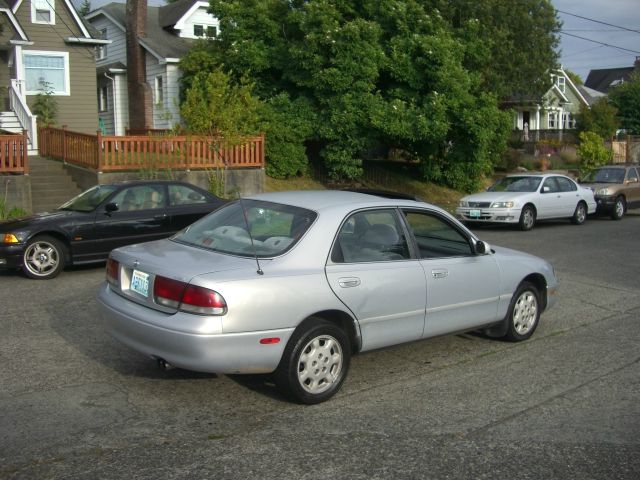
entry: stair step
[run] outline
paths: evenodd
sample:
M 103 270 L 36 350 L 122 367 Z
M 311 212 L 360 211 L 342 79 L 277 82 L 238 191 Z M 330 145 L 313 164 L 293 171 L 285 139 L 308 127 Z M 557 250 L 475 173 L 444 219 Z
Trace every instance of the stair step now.
M 77 195 L 82 191 L 65 169 L 63 163 L 58 161 L 46 159 L 37 155 L 29 159 L 29 167 L 31 179 L 32 209 L 35 212 L 53 211 L 62 204 Z

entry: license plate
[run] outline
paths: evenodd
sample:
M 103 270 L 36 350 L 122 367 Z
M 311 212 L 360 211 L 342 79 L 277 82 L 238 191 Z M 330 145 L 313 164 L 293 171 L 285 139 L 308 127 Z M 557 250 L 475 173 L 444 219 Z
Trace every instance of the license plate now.
M 139 271 L 133 269 L 133 273 L 131 283 L 131 290 L 137 293 L 146 297 L 148 296 L 149 284 L 149 274 Z
M 481 210 L 477 209 L 473 209 L 469 211 L 469 217 L 479 218 L 481 215 Z

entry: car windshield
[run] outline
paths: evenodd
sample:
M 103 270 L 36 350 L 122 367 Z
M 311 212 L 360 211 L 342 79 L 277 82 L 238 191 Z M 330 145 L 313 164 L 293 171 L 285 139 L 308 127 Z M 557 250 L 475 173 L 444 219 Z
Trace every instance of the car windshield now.
M 117 189 L 117 187 L 112 185 L 97 185 L 73 198 L 59 207 L 60 210 L 67 210 L 84 212 L 88 212 L 92 211 Z
M 583 180 L 583 183 L 624 183 L 625 170 L 620 168 L 602 168 L 588 173 Z
M 275 257 L 290 249 L 308 229 L 316 218 L 315 212 L 297 207 L 255 200 L 239 200 L 214 212 L 175 235 L 171 240 L 217 252 L 242 256 Z
M 499 180 L 490 187 L 487 191 L 498 192 L 536 192 L 542 179 L 541 177 L 523 176 L 513 176 L 511 177 L 505 177 Z

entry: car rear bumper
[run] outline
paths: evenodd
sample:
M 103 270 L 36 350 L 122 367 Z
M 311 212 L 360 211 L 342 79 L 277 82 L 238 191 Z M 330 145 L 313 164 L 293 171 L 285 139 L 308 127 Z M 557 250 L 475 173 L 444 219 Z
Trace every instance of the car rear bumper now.
M 464 222 L 493 223 L 504 223 L 513 224 L 519 222 L 521 211 L 520 209 L 494 208 L 480 208 L 458 207 L 456 210 L 456 214 L 457 218 Z
M 132 302 L 111 291 L 106 282 L 99 289 L 97 297 L 100 312 L 109 333 L 115 338 L 132 349 L 156 359 L 161 359 L 177 367 L 195 371 L 226 374 L 245 373 L 271 373 L 277 368 L 288 340 L 293 332 L 293 328 L 228 334 L 204 334 L 180 331 L 157 325 L 157 317 L 167 318 L 166 314 Z M 261 344 L 259 341 L 266 338 L 280 338 L 278 343 Z M 178 312 L 174 316 L 176 325 L 180 325 L 180 316 L 190 314 Z M 203 316 L 203 327 L 207 322 L 208 317 Z
M 22 267 L 22 261 L 24 250 L 24 245 L 20 244 L 14 245 L 4 245 L 0 245 L 0 268 L 14 269 Z

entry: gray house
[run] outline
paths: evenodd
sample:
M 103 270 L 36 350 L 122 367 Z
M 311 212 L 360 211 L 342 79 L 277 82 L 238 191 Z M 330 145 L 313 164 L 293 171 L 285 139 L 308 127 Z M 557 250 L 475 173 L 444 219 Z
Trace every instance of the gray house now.
M 0 0 L 0 129 L 11 132 L 28 130 L 30 153 L 37 153 L 37 136 L 36 121 L 32 112 L 33 101 L 46 85 L 55 99 L 58 109 L 55 124 L 67 125 L 69 129 L 86 133 L 95 133 L 98 127 L 97 113 L 94 47 L 105 44 L 109 41 L 96 39 L 78 15 L 70 0 Z
M 147 6 L 146 36 L 140 39 L 139 43 L 145 53 L 146 79 L 151 89 L 153 98 L 152 115 L 154 129 L 169 129 L 181 121 L 179 111 L 179 82 L 181 75 L 178 64 L 181 57 L 188 52 L 194 41 L 199 38 L 216 38 L 218 30 L 218 20 L 206 12 L 209 2 L 192 0 L 180 0 L 161 7 Z M 127 81 L 127 63 L 125 30 L 125 3 L 110 3 L 90 13 L 84 18 L 100 33 L 100 37 L 112 41 L 109 45 L 97 49 L 97 87 L 100 124 L 104 133 L 110 135 L 124 135 L 129 125 Z

